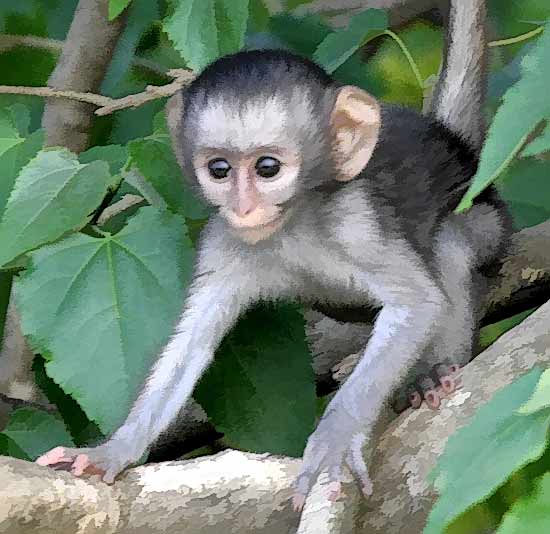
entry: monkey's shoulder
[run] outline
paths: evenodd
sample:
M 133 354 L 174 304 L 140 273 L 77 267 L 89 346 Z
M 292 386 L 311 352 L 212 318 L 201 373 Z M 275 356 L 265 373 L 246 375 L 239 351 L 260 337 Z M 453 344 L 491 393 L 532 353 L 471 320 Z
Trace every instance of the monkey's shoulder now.
M 476 172 L 478 162 L 477 155 L 467 142 L 433 117 L 421 114 L 414 110 L 394 105 L 383 104 L 381 108 L 381 121 L 380 140 L 374 155 L 373 167 L 383 163 L 387 168 L 402 171 L 404 178 L 408 175 L 414 176 L 414 172 L 407 173 L 406 171 L 420 171 L 420 175 L 439 175 L 439 179 L 457 179 L 461 181 L 470 179 Z

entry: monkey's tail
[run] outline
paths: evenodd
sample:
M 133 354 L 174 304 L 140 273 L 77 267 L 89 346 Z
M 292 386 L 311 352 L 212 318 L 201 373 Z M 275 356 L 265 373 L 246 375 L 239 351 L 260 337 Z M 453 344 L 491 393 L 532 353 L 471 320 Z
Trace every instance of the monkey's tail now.
M 435 90 L 431 113 L 451 130 L 469 142 L 479 152 L 485 137 L 485 124 L 483 118 L 482 107 L 486 90 L 486 0 L 451 0 L 447 39 L 447 50 L 441 76 Z

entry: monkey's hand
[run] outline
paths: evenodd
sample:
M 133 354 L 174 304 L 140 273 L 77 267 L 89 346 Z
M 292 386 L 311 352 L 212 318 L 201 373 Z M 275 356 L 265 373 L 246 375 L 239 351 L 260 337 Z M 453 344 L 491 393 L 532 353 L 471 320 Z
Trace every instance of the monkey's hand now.
M 74 475 L 79 477 L 85 474 L 99 474 L 104 482 L 112 484 L 115 478 L 124 468 L 133 463 L 122 451 L 119 447 L 115 446 L 109 442 L 107 442 L 99 446 L 91 448 L 74 448 L 56 447 L 38 458 L 35 462 L 39 465 L 44 466 L 49 466 L 56 470 L 62 470 L 69 471 Z
M 329 499 L 336 500 L 340 495 L 343 466 L 347 466 L 359 484 L 365 496 L 371 495 L 373 488 L 363 456 L 362 450 L 367 438 L 365 431 L 365 425 L 351 416 L 344 406 L 338 403 L 331 403 L 313 434 L 309 438 L 303 456 L 303 461 L 300 473 L 295 484 L 295 492 L 293 500 L 294 509 L 299 512 L 303 507 L 307 496 L 321 472 L 327 472 L 329 479 Z

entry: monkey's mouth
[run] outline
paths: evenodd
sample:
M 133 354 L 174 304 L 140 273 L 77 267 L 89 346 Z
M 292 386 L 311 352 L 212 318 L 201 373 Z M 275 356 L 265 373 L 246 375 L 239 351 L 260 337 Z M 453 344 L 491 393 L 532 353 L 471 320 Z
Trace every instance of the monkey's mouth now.
M 235 230 L 245 230 L 266 229 L 277 224 L 286 212 L 277 206 L 269 206 L 268 208 L 258 207 L 251 213 L 243 217 L 239 216 L 234 212 L 225 208 L 220 209 L 220 213 L 229 223 Z

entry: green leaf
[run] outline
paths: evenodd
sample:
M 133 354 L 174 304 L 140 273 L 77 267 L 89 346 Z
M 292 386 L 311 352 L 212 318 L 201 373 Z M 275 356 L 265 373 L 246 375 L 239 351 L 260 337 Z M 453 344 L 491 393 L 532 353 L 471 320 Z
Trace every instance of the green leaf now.
M 128 151 L 125 146 L 117 145 L 106 145 L 102 146 L 95 146 L 79 154 L 78 158 L 81 163 L 90 163 L 96 160 L 103 160 L 108 163 L 111 174 L 115 175 L 119 174 L 128 160 Z
M 548 174 L 548 162 L 532 158 L 523 158 L 515 161 L 498 181 L 496 185 L 500 195 L 506 202 L 512 214 L 515 227 L 520 228 L 537 224 L 544 221 L 550 217 L 550 182 Z
M 530 399 L 517 410 L 519 414 L 531 414 L 546 408 L 550 407 L 550 369 L 546 369 L 542 374 Z
M 269 23 L 269 31 L 285 44 L 291 50 L 307 57 L 312 56 L 318 46 L 331 32 L 331 28 L 323 22 L 322 18 L 316 15 L 301 18 L 297 18 L 284 14 L 271 17 Z M 356 54 L 337 69 L 333 74 L 334 78 L 344 84 L 355 85 L 368 91 L 375 96 L 379 96 L 387 84 L 387 80 L 380 80 L 384 83 L 379 83 L 371 74 L 370 67 Z
M 106 73 L 101 84 L 100 93 L 114 97 L 122 97 L 135 90 L 128 90 L 127 84 L 134 79 L 129 71 L 135 58 L 136 52 L 140 42 L 146 32 L 151 29 L 152 25 L 157 24 L 160 14 L 158 0 L 133 0 L 128 10 L 124 31 L 118 40 Z M 141 81 L 135 91 L 141 90 Z M 135 115 L 132 115 L 132 122 L 135 123 Z
M 195 396 L 217 428 L 224 433 L 224 440 L 232 446 L 246 450 L 298 456 L 302 454 L 308 436 L 313 430 L 316 411 L 316 400 L 314 378 L 309 352 L 305 337 L 303 317 L 295 307 L 290 305 L 274 307 L 266 305 L 255 307 L 244 316 L 218 349 L 215 362 L 203 377 L 195 392 Z
M 24 452 L 28 459 L 34 460 L 42 454 L 56 446 L 60 446 L 75 447 L 72 439 L 63 422 L 59 416 L 32 408 L 20 408 L 11 414 L 9 422 L 1 434 L 14 442 L 20 450 Z
M 270 14 L 268 9 L 265 4 L 264 0 L 250 0 L 250 7 L 249 22 L 249 31 L 256 32 L 262 32 L 266 31 L 268 26 Z
M 535 156 L 544 152 L 550 151 L 550 122 L 548 122 L 545 128 L 542 133 L 526 146 L 526 147 L 521 153 L 521 157 L 526 157 Z
M 185 181 L 171 146 L 170 135 L 157 132 L 148 137 L 130 142 L 128 146 L 130 157 L 130 163 L 136 167 L 145 179 L 163 199 L 171 210 L 192 219 L 204 219 L 208 214 L 206 207 L 192 192 L 190 186 L 185 187 Z
M 98 161 L 83 165 L 79 163 L 75 155 L 64 149 L 43 150 L 23 168 L 18 176 L 5 208 L 0 225 L 0 266 L 9 262 L 21 254 L 46 243 L 54 241 L 66 233 L 83 227 L 88 221 L 92 212 L 101 201 L 112 181 L 107 163 Z
M 1 220 L 9 198 L 17 178 L 21 170 L 39 151 L 42 147 L 44 139 L 44 135 L 42 131 L 38 130 L 22 142 L 5 151 L 0 157 L 0 173 L 2 177 L 0 180 L 0 222 Z
M 131 0 L 109 0 L 108 13 L 109 21 L 113 20 L 121 14 L 127 7 L 130 4 Z
M 528 415 L 519 415 L 517 411 L 531 396 L 542 373 L 541 369 L 535 369 L 495 394 L 489 402 L 481 407 L 467 426 L 462 428 L 449 438 L 444 452 L 431 476 L 435 479 L 435 484 L 440 496 L 430 514 L 424 534 L 439 534 L 458 517 L 473 506 L 492 494 L 517 470 L 540 457 L 546 448 L 548 425 L 550 421 L 550 410 L 544 410 Z
M 179 0 L 172 16 L 165 21 L 164 28 L 175 47 L 182 55 L 192 69 L 200 70 L 220 56 L 235 52 L 243 47 L 248 18 L 248 0 Z
M 550 530 L 550 515 L 548 506 L 550 502 L 550 473 L 545 473 L 537 482 L 535 492 L 520 499 L 512 505 L 511 509 L 504 515 L 502 523 L 495 534 L 517 534 L 521 533 L 538 534 L 547 534 Z
M 23 141 L 23 139 L 19 134 L 17 127 L 14 123 L 13 118 L 8 108 L 0 110 L 0 156 L 7 150 Z
M 496 341 L 499 337 L 519 324 L 536 310 L 537 308 L 530 309 L 492 324 L 485 326 L 480 329 L 479 336 L 478 351 L 482 351 Z
M 456 210 L 460 211 L 470 208 L 475 197 L 498 178 L 516 157 L 525 144 L 528 137 L 543 120 L 550 118 L 550 100 L 547 94 L 550 83 L 550 31 L 547 27 L 530 52 L 526 54 L 521 65 L 522 78 L 505 93 L 502 104 L 495 115 L 480 157 L 479 167 L 468 190 Z
M 17 303 L 22 319 L 22 328 L 34 348 L 48 360 L 46 367 L 47 374 L 78 402 L 90 419 L 95 421 L 105 435 L 115 429 L 123 420 L 156 355 L 167 340 L 181 307 L 184 286 L 190 278 L 194 254 L 181 217 L 149 207 L 141 209 L 118 234 L 97 238 L 82 234 L 73 235 L 53 245 L 42 247 L 31 254 L 31 267 L 15 283 Z
M 388 26 L 388 18 L 385 11 L 377 9 L 367 9 L 367 10 L 353 17 L 346 29 L 336 31 L 328 35 L 320 44 L 314 54 L 314 60 L 321 65 L 330 73 L 334 71 L 341 65 L 363 45 L 373 39 L 383 34 Z
M 24 105 L 19 103 L 15 103 L 6 110 L 11 118 L 12 123 L 16 128 L 20 136 L 25 137 L 29 134 L 30 121 L 30 112 L 28 107 Z

